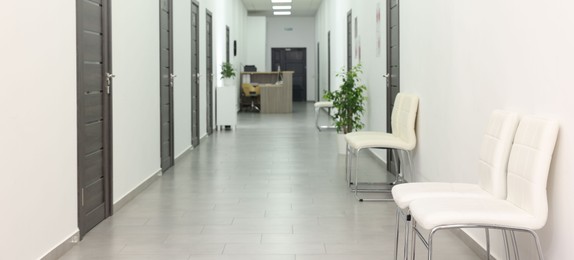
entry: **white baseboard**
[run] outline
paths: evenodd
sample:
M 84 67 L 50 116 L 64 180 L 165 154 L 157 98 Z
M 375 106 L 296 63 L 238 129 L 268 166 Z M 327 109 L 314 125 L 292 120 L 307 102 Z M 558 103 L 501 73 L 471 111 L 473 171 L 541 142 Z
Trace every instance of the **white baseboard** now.
M 465 244 L 476 254 L 478 255 L 480 259 L 487 259 L 487 253 L 485 249 L 475 240 L 471 237 L 465 232 L 460 229 L 452 229 L 451 232 L 460 239 Z M 495 260 L 497 259 L 492 255 L 492 251 L 491 254 L 490 259 Z
M 154 182 L 161 177 L 162 171 L 161 169 L 160 169 L 137 187 L 127 194 L 113 205 L 113 211 L 114 213 L 118 211 L 123 207 L 130 201 L 138 195 L 144 190 L 152 183 Z
M 175 162 L 173 163 L 177 164 L 177 162 L 181 160 L 181 158 L 189 152 L 193 150 L 193 146 L 189 145 L 185 150 L 175 157 Z
M 76 231 L 75 233 L 58 245 L 48 253 L 40 259 L 43 260 L 57 260 L 70 250 L 73 246 L 77 244 L 79 240 L 79 231 Z
M 368 150 L 370 156 L 377 160 L 377 162 L 383 166 L 384 166 L 385 170 L 387 167 L 386 158 L 381 157 L 381 156 L 376 153 L 371 149 L 367 149 L 367 152 Z

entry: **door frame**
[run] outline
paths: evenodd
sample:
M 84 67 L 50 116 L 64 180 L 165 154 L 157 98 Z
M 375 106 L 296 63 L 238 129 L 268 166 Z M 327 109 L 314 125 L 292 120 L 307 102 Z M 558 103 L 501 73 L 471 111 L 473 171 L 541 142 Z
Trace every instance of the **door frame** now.
M 174 130 L 175 126 L 174 121 L 174 75 L 174 59 L 173 30 L 173 0 L 164 0 L 168 2 L 169 8 L 169 19 L 168 23 L 169 29 L 169 67 L 169 71 L 168 75 L 169 79 L 169 109 L 169 120 L 170 124 L 169 131 L 169 138 L 170 142 L 169 146 L 170 152 L 170 163 L 168 167 L 164 169 L 162 164 L 162 173 L 174 166 L 175 162 L 175 157 Z M 160 102 L 159 106 L 160 112 L 160 153 L 161 153 L 163 130 L 162 123 L 163 123 L 161 115 L 162 107 L 162 103 L 161 90 L 162 86 L 160 81 Z M 161 38 L 161 27 L 162 1 L 160 0 L 159 3 L 160 26 L 159 31 Z M 161 68 L 161 59 L 160 62 L 160 80 L 162 75 Z M 160 45 L 159 51 L 161 56 L 161 43 Z M 163 163 L 163 156 L 160 161 Z
M 85 138 L 83 138 L 83 131 L 84 125 L 82 116 L 84 113 L 83 103 L 84 99 L 83 91 L 83 60 L 81 55 L 84 51 L 82 44 L 83 39 L 81 36 L 84 30 L 81 26 L 83 23 L 81 12 L 82 12 L 82 0 L 76 0 L 76 45 L 77 53 L 76 57 L 77 77 L 76 95 L 77 101 L 77 171 L 77 186 L 78 226 L 81 240 L 89 230 L 85 230 L 85 223 L 84 214 L 82 214 L 84 197 L 83 187 L 84 187 L 82 172 L 84 166 L 80 156 L 84 152 Z M 104 119 L 104 124 L 103 139 L 104 147 L 102 159 L 102 163 L 104 191 L 104 220 L 113 214 L 113 132 L 113 121 L 112 92 L 110 91 L 108 95 L 103 95 L 103 110 L 102 115 Z M 104 35 L 104 43 L 102 47 L 105 61 L 103 65 L 102 77 L 103 91 L 107 88 L 106 83 L 111 89 L 113 81 L 107 82 L 104 72 L 112 74 L 111 23 L 111 0 L 102 0 L 102 6 L 104 11 L 102 15 L 102 28 L 108 33 Z
M 387 64 L 386 66 L 387 71 L 386 78 L 387 86 L 386 90 L 387 104 L 387 132 L 392 132 L 392 123 L 391 116 L 394 104 L 394 100 L 395 96 L 392 95 L 391 78 L 392 77 L 397 79 L 397 93 L 400 92 L 400 6 L 399 0 L 387 0 L 386 21 L 386 39 Z M 392 35 L 393 37 L 392 28 L 392 16 L 391 14 L 393 6 L 393 1 L 396 1 L 397 15 L 396 20 L 397 18 L 397 44 L 396 48 L 399 48 L 399 51 L 396 52 L 398 56 L 397 61 L 399 65 L 396 75 L 391 75 L 392 61 Z M 400 165 L 396 167 L 392 166 L 398 161 L 394 158 L 393 153 L 387 152 L 387 170 L 397 175 Z
M 317 59 L 316 64 L 317 62 L 317 69 L 316 76 L 317 74 L 316 91 L 316 99 L 315 99 L 317 102 L 321 100 L 320 89 L 320 71 L 320 62 L 321 64 L 320 55 L 320 44 L 321 43 L 317 42 L 317 50 L 316 48 L 317 55 Z
M 352 47 L 353 34 L 352 27 L 353 29 L 352 22 L 352 9 L 348 11 L 347 16 L 347 43 L 346 41 L 347 47 L 347 71 L 350 71 L 352 67 L 353 48 Z
M 331 33 L 332 32 L 328 31 L 327 36 L 327 84 L 328 90 L 326 91 L 330 92 L 331 90 Z
M 214 110 L 215 108 L 214 103 L 215 89 L 213 85 L 214 70 L 214 66 L 213 61 L 214 61 L 213 50 L 213 17 L 212 12 L 206 9 L 206 71 L 206 115 L 207 135 L 211 135 L 214 130 L 214 122 L 216 122 L 214 116 L 215 115 Z M 210 17 L 210 24 L 207 23 L 207 18 Z M 212 58 L 211 59 L 211 63 L 210 65 L 208 57 Z M 211 67 L 211 71 L 207 70 Z
M 190 60 L 192 65 L 191 72 L 192 83 L 191 94 L 191 146 L 195 147 L 199 146 L 200 142 L 200 93 L 200 47 L 200 4 L 197 0 L 192 0 L 190 12 L 193 13 L 194 6 L 197 7 L 196 28 L 195 33 L 196 41 L 197 45 L 195 51 L 190 45 L 191 50 L 191 54 Z M 193 71 L 194 57 L 196 60 L 196 71 Z M 194 24 L 192 20 L 190 20 L 191 24 L 191 28 L 193 28 Z M 194 19 L 193 15 L 191 15 L 190 19 Z M 192 35 L 192 41 L 194 36 Z M 196 98 L 193 98 L 195 94 Z M 194 109 L 196 110 L 194 113 Z

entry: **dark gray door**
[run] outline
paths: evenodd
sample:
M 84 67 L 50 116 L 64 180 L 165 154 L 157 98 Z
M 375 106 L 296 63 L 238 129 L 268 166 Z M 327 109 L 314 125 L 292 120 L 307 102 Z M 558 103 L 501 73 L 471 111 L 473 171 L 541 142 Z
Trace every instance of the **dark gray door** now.
M 191 16 L 191 63 L 192 84 L 191 89 L 191 110 L 192 116 L 191 120 L 192 128 L 192 147 L 198 147 L 200 140 L 200 121 L 199 117 L 200 107 L 200 99 L 199 82 L 200 78 L 199 71 L 199 3 L 195 1 L 192 3 Z
M 394 104 L 395 97 L 400 91 L 400 42 L 399 11 L 399 0 L 387 0 L 387 74 L 385 75 L 387 82 L 387 131 L 392 132 L 391 123 L 391 115 Z M 388 170 L 396 174 L 396 160 L 392 157 L 391 153 L 387 153 L 388 166 Z
M 272 48 L 272 71 L 277 71 L 279 65 L 282 71 L 293 71 L 293 101 L 306 101 L 306 97 L 307 87 L 306 83 L 307 79 L 306 74 L 306 48 Z
M 206 11 L 206 73 L 207 77 L 206 81 L 207 85 L 206 95 L 207 101 L 207 134 L 210 135 L 213 133 L 214 123 L 214 112 L 213 77 L 213 45 L 212 22 L 212 15 L 210 11 Z
M 353 36 L 352 25 L 352 11 L 350 10 L 347 15 L 347 70 L 350 70 L 352 66 L 352 56 L 353 52 L 352 45 Z
M 173 35 L 172 31 L 173 25 L 173 9 L 172 0 L 160 0 L 160 103 L 160 121 L 161 127 L 160 131 L 161 139 L 161 167 L 164 172 L 174 165 L 174 142 L 173 101 L 173 80 L 175 76 L 173 73 Z
M 109 0 L 76 0 L 77 22 L 77 101 L 78 193 L 78 223 L 81 237 L 103 220 L 112 214 L 112 191 L 111 176 L 112 166 L 111 95 L 111 76 L 109 6 Z

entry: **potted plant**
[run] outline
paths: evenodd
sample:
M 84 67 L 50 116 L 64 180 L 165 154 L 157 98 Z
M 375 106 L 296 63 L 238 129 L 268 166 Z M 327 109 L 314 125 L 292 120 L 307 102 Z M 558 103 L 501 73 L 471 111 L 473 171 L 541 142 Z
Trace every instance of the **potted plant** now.
M 363 116 L 366 97 L 363 95 L 367 87 L 360 82 L 359 76 L 362 72 L 360 63 L 347 71 L 344 70 L 336 75 L 341 78 L 342 84 L 338 90 L 329 92 L 325 91 L 324 98 L 327 100 L 332 101 L 335 111 L 332 116 L 334 120 L 337 131 L 339 134 L 339 152 L 345 153 L 346 144 L 344 139 L 344 135 L 351 132 L 362 129 L 364 125 L 361 120 L 362 114 Z
M 233 85 L 234 82 L 233 79 L 235 76 L 235 71 L 231 63 L 227 62 L 223 62 L 221 66 L 221 80 L 222 78 L 224 82 L 224 86 Z

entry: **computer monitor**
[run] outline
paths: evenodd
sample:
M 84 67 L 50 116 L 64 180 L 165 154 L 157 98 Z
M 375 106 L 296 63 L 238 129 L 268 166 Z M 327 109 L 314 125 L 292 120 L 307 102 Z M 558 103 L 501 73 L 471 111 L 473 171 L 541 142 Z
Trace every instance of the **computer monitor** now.
M 256 72 L 257 70 L 256 66 L 254 65 L 245 65 L 244 68 L 244 72 Z

